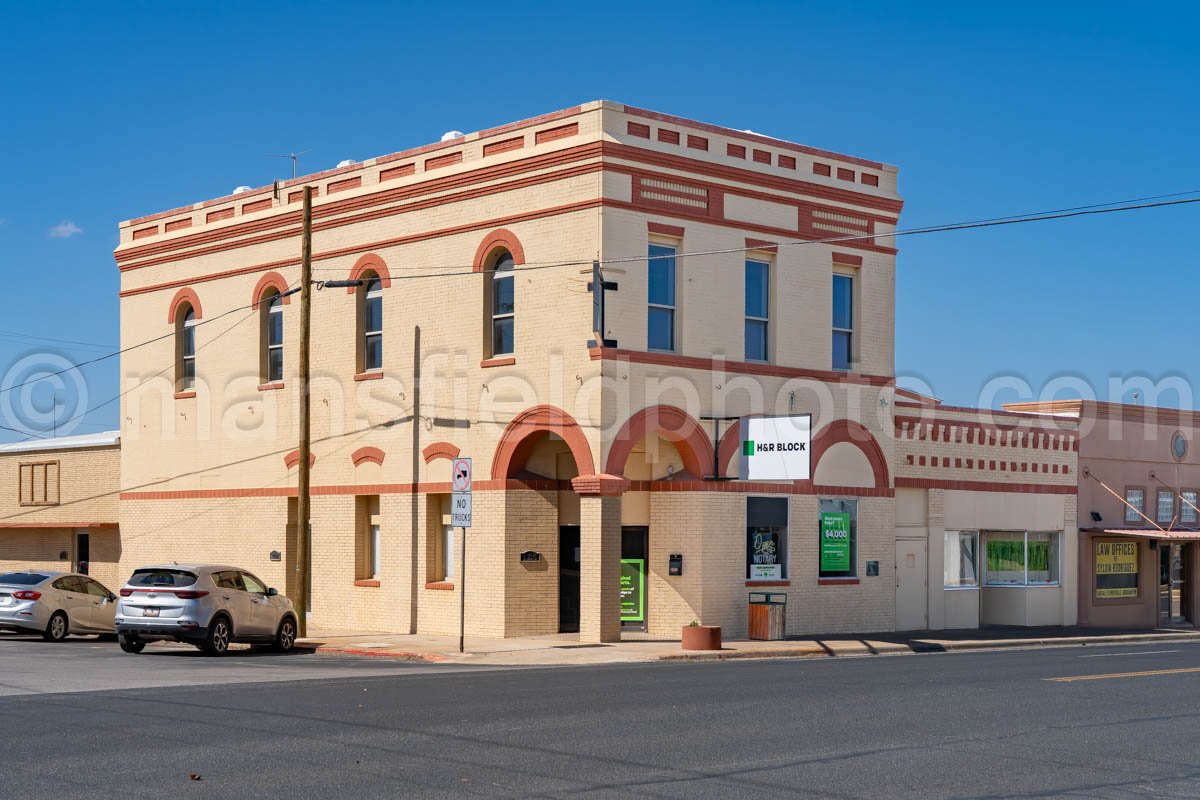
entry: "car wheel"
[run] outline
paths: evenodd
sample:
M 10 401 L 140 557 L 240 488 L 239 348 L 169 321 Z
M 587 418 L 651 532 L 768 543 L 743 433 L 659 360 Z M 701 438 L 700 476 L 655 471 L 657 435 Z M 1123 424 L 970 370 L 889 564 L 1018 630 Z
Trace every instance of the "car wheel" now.
M 229 647 L 231 636 L 230 622 L 224 617 L 217 617 L 210 625 L 203 643 L 203 649 L 206 654 L 214 656 L 226 655 Z
M 274 644 L 274 648 L 277 652 L 281 652 L 285 653 L 291 651 L 295 643 L 296 637 L 296 622 L 290 617 L 285 617 L 279 627 Z
M 67 615 L 61 611 L 57 611 L 51 617 L 43 634 L 43 638 L 47 641 L 59 642 L 66 638 L 69 628 L 69 623 Z
M 131 635 L 123 634 L 118 637 L 120 649 L 125 653 L 138 654 L 146 647 L 146 642 L 141 640 L 137 637 Z

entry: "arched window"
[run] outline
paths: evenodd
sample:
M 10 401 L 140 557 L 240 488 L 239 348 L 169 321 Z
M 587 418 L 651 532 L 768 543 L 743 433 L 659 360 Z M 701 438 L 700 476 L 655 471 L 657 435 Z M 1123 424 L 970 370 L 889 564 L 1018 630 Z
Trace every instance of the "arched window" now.
M 261 329 L 260 361 L 261 367 L 261 383 L 275 383 L 283 381 L 283 341 L 284 337 L 283 318 L 283 299 L 277 289 L 271 288 L 266 291 L 260 301 Z
M 176 318 L 176 377 L 177 391 L 191 391 L 195 389 L 196 383 L 196 361 L 195 328 L 197 321 L 195 312 L 191 304 L 186 304 L 179 309 Z
M 506 249 L 497 253 L 492 266 L 487 272 L 487 283 L 488 313 L 490 325 L 490 357 L 509 355 L 515 353 L 515 300 L 514 296 L 515 278 L 513 257 Z
M 374 272 L 363 277 L 363 282 L 359 292 L 359 328 L 360 334 L 359 357 L 359 372 L 377 371 L 383 368 L 383 288 L 381 279 Z

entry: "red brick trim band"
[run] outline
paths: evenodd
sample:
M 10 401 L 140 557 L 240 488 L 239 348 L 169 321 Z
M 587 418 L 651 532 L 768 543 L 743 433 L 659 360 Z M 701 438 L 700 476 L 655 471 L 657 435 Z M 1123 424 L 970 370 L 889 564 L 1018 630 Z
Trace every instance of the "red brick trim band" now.
M 197 295 L 193 289 L 186 287 L 178 290 L 172 300 L 168 310 L 168 323 L 175 324 L 178 315 L 184 304 L 189 305 L 193 311 L 194 315 L 197 320 L 201 319 L 203 314 L 201 305 Z
M 449 459 L 453 459 L 459 456 L 461 451 L 459 447 L 447 442 L 436 442 L 426 446 L 422 452 L 423 458 L 426 464 L 440 458 Z
M 364 463 L 374 463 L 380 465 L 384 464 L 385 456 L 385 452 L 376 447 L 370 446 L 364 446 L 354 451 L 351 455 L 351 459 L 355 467 L 357 467 Z
M 472 268 L 474 272 L 482 272 L 491 265 L 489 263 L 496 252 L 501 249 L 507 250 L 512 256 L 514 260 L 514 265 L 518 266 L 525 263 L 525 254 L 521 242 L 513 232 L 503 227 L 492 231 L 484 237 L 477 249 L 473 261 Z
M 81 523 L 73 522 L 0 522 L 0 529 L 8 530 L 17 529 L 55 529 L 59 528 L 66 529 L 119 529 L 119 524 L 115 522 L 85 522 Z
M 786 587 L 791 585 L 791 580 L 747 580 L 744 585 L 747 587 Z
M 283 458 L 286 467 L 290 469 L 297 466 L 300 460 L 299 450 L 297 449 L 286 454 Z M 316 458 L 315 454 L 310 451 L 309 456 L 309 464 L 310 468 L 315 464 Z
M 787 378 L 809 378 L 828 383 L 846 383 L 876 386 L 890 386 L 895 382 L 893 377 L 787 367 L 756 362 L 728 361 L 663 353 L 654 353 L 612 348 L 593 348 L 589 351 L 591 360 L 607 360 L 691 369 Z
M 630 485 L 630 481 L 622 476 L 606 474 L 597 475 L 582 475 L 570 480 L 571 488 L 580 496 L 619 496 L 625 492 Z
M 1077 494 L 1077 486 L 1073 484 L 1065 485 L 1058 485 L 1023 483 L 1008 483 L 993 481 L 975 481 L 898 477 L 895 481 L 896 488 L 937 489 L 944 489 L 966 491 L 1004 492 L 1010 493 L 1072 495 Z
M 359 257 L 350 271 L 349 280 L 360 280 L 369 272 L 373 272 L 380 280 L 382 288 L 390 288 L 391 284 L 390 272 L 382 258 L 372 252 Z M 359 287 L 349 286 L 346 294 L 355 294 Z
M 647 227 L 649 233 L 680 238 L 684 236 L 685 231 L 684 227 L 668 224 L 649 221 Z

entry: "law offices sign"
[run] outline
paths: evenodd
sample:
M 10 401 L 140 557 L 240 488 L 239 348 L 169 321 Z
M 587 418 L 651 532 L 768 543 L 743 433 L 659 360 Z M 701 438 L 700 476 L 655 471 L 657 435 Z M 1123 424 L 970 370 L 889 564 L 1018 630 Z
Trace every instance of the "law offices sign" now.
M 740 436 L 742 444 L 739 477 L 743 480 L 810 480 L 811 427 L 812 423 L 811 413 L 797 415 L 774 417 L 745 417 L 740 422 Z

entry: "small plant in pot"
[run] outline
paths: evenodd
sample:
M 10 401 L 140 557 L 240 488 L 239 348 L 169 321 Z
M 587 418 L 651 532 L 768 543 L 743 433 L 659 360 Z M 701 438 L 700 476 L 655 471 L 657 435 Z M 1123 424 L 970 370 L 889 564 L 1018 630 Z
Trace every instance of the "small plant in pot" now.
M 722 646 L 721 626 L 701 625 L 698 620 L 693 620 L 690 624 L 682 628 L 682 650 L 720 650 Z

